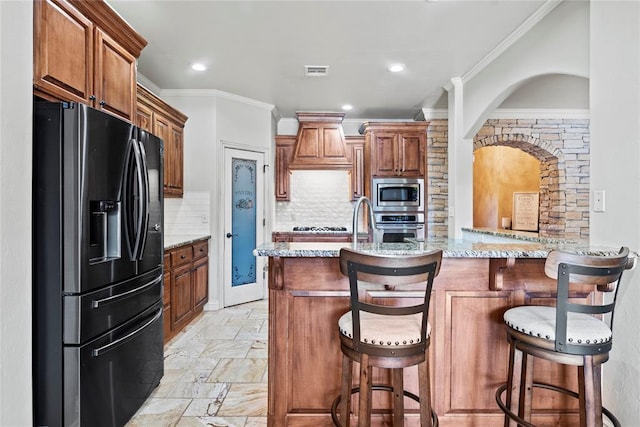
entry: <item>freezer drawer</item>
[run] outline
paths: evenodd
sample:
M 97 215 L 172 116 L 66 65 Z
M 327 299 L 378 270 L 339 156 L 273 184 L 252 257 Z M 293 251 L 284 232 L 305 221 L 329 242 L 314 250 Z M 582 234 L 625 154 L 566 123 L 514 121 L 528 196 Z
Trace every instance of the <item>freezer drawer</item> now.
M 163 377 L 162 302 L 158 302 L 128 322 L 83 346 L 64 346 L 64 426 L 79 426 L 112 427 L 124 425 L 139 408 Z
M 163 274 L 162 266 L 150 272 L 88 294 L 78 295 L 64 295 L 63 300 L 64 307 L 63 334 L 64 344 L 82 344 L 115 327 L 136 315 L 162 298 Z

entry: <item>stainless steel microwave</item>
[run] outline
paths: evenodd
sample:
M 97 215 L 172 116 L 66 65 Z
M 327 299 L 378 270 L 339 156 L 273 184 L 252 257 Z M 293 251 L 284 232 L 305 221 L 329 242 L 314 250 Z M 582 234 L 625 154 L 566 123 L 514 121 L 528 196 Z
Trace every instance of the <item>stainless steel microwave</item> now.
M 424 179 L 420 178 L 374 178 L 372 182 L 373 211 L 394 211 L 398 212 L 413 211 L 424 211 Z

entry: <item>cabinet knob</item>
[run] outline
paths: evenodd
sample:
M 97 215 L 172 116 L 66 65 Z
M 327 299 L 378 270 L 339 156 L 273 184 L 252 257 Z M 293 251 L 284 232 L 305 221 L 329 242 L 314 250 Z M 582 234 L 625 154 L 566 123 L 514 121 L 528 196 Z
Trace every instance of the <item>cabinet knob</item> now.
M 89 100 L 93 101 L 97 98 L 96 97 L 95 95 L 91 95 L 89 98 Z
M 107 103 L 103 100 L 102 99 L 99 103 L 101 107 L 102 106 L 104 107 L 106 104 Z
M 181 255 L 181 259 L 185 259 L 187 257 L 185 255 Z

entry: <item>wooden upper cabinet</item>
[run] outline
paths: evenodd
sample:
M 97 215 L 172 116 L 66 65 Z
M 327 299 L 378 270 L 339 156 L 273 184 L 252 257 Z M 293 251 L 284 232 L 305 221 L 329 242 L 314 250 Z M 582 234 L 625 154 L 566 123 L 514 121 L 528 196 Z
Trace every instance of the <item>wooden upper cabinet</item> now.
M 426 134 L 427 122 L 413 122 L 401 123 L 391 122 L 387 123 L 379 122 L 367 122 L 362 125 L 365 136 L 365 152 L 370 160 L 369 170 L 371 177 L 397 176 L 402 177 L 424 177 L 426 173 Z
M 62 0 L 35 0 L 34 5 L 34 94 L 49 100 L 80 102 L 108 112 L 131 122 L 135 121 L 135 101 L 136 61 L 147 42 L 137 33 L 104 1 Z
M 165 175 L 166 180 L 165 185 L 165 193 L 181 197 L 183 194 L 184 149 L 183 144 L 183 127 L 171 122 L 171 135 L 168 143 L 165 148 L 165 170 L 168 170 L 168 175 Z
M 299 113 L 297 115 L 299 125 L 294 152 L 289 164 L 289 169 L 331 169 L 342 168 L 346 169 L 351 167 L 342 125 L 343 113 Z
M 153 110 L 148 106 L 142 103 L 137 103 L 136 108 L 136 117 L 135 124 L 140 128 L 150 133 L 154 134 L 153 121 Z
M 350 178 L 351 200 L 354 201 L 365 195 L 364 183 L 365 179 L 364 164 L 364 138 L 359 136 L 351 136 L 346 137 L 347 145 L 350 149 L 351 161 L 352 166 L 350 172 Z
M 276 136 L 275 171 L 275 195 L 276 201 L 290 201 L 290 176 L 289 162 L 291 158 L 296 140 L 295 136 Z
M 99 108 L 133 122 L 135 118 L 136 104 L 136 58 L 117 43 L 102 30 L 96 29 L 96 35 L 95 68 L 94 89 L 97 103 Z
M 138 84 L 137 91 L 136 124 L 141 128 L 148 131 L 162 139 L 164 144 L 164 167 L 163 180 L 165 197 L 182 197 L 184 190 L 184 127 L 188 117 L 165 102 L 142 86 Z
M 93 61 L 94 45 L 93 41 L 94 31 L 94 26 L 91 21 L 66 2 L 56 0 L 34 1 L 34 87 L 56 98 L 88 104 L 93 93 Z

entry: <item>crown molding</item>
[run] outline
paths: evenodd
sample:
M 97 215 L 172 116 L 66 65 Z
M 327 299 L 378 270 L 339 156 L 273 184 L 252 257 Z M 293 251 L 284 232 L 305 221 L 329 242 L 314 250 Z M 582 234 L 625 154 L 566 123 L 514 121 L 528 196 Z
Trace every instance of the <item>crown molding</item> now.
M 465 82 L 469 80 L 479 73 L 515 43 L 535 26 L 540 21 L 560 4 L 564 1 L 562 0 L 547 0 L 535 13 L 531 15 L 515 30 L 501 42 L 497 46 L 475 65 L 462 76 L 462 80 Z
M 418 116 L 416 116 L 415 120 L 424 120 L 426 121 L 438 119 L 448 119 L 448 109 L 442 108 L 435 109 L 431 108 L 423 108 Z

